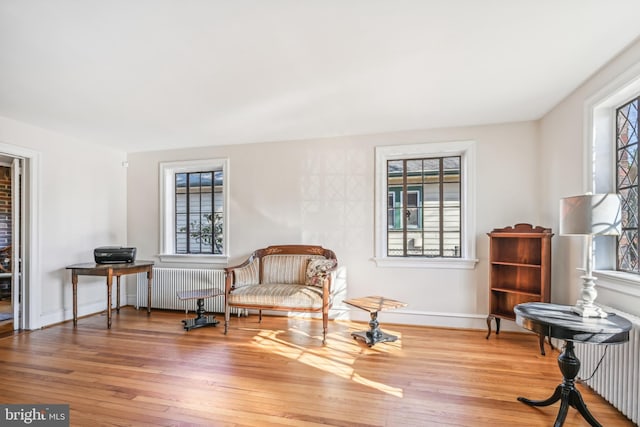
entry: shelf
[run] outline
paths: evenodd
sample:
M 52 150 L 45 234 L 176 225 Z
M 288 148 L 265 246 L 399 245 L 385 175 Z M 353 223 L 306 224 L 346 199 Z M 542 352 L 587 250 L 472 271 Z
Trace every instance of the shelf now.
M 523 295 L 532 297 L 537 298 L 541 298 L 541 297 L 540 293 L 523 291 L 509 288 L 499 288 L 493 287 L 492 286 L 491 291 L 497 292 L 514 294 L 519 295 Z
M 497 261 L 491 261 L 492 266 L 493 265 L 499 265 L 517 267 L 532 268 L 536 268 L 540 269 L 542 267 L 540 264 L 522 263 L 513 262 Z

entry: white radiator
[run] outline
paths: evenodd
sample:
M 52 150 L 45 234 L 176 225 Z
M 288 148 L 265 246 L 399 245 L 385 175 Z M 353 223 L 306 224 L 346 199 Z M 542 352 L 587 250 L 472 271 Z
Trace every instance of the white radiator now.
M 640 318 L 606 307 L 602 307 L 608 312 L 615 312 L 632 322 L 633 327 L 630 333 L 629 342 L 609 346 L 599 368 L 591 380 L 583 382 L 619 410 L 637 425 L 640 419 Z M 575 353 L 581 363 L 579 378 L 589 378 L 595 369 L 602 356 L 606 345 L 592 345 L 575 343 Z
M 152 296 L 151 308 L 178 310 L 185 310 L 194 311 L 196 307 L 196 300 L 180 300 L 177 296 L 178 291 L 196 290 L 200 289 L 217 288 L 224 291 L 225 285 L 225 275 L 224 270 L 214 269 L 197 269 L 153 267 Z M 137 275 L 136 308 L 147 306 L 147 280 L 145 272 Z M 224 313 L 224 296 L 205 298 L 205 309 L 207 312 Z

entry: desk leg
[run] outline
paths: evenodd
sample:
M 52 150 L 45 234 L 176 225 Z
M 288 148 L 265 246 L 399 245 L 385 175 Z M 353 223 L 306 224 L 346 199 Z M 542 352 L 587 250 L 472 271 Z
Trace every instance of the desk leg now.
M 153 277 L 152 268 L 150 265 L 148 272 L 147 273 L 148 289 L 147 314 L 149 315 L 151 314 L 152 294 L 152 281 Z
M 111 301 L 112 297 L 112 284 L 113 274 L 111 270 L 109 270 L 107 276 L 107 319 L 108 329 L 112 328 L 111 327 L 112 320 L 111 316 L 112 312 L 112 305 Z
M 117 275 L 116 278 L 117 287 L 116 304 L 116 310 L 117 314 L 119 314 L 120 306 L 120 275 Z
M 533 400 L 522 397 L 516 398 L 520 401 L 531 406 L 548 406 L 559 400 L 561 401 L 560 408 L 553 427 L 561 427 L 566 419 L 569 406 L 571 406 L 578 410 L 588 423 L 594 427 L 602 427 L 589 411 L 579 391 L 575 386 L 575 378 L 579 372 L 580 368 L 580 361 L 575 355 L 573 341 L 566 341 L 564 349 L 558 358 L 558 363 L 560 370 L 563 375 L 563 380 L 562 384 L 558 385 L 552 396 L 547 399 L 541 400 Z
M 76 271 L 72 269 L 72 283 L 73 305 L 73 326 L 77 328 L 77 292 L 78 276 Z

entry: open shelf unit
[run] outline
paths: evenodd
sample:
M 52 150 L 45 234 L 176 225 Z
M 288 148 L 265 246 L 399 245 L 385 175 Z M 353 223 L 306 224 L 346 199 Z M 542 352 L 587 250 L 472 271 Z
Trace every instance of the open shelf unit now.
M 488 234 L 490 241 L 490 269 L 489 273 L 490 301 L 489 314 L 487 318 L 488 339 L 491 333 L 491 319 L 496 320 L 496 334 L 500 333 L 500 319 L 515 320 L 515 315 L 513 309 L 515 305 L 528 302 L 550 302 L 551 254 L 551 239 L 553 235 L 551 229 L 522 223 L 497 229 Z M 543 336 L 540 340 L 541 351 L 544 355 Z

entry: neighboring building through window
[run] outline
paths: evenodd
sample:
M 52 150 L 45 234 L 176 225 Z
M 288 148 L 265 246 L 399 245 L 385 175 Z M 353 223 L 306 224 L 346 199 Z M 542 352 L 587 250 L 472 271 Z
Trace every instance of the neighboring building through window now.
M 617 270 L 635 273 L 640 273 L 640 269 L 638 257 L 639 248 L 638 243 L 639 232 L 638 189 L 638 133 L 640 129 L 638 117 L 638 111 L 640 96 L 616 109 L 616 191 L 620 195 L 622 203 L 622 234 L 618 237 L 617 254 Z
M 212 159 L 204 160 L 160 163 L 161 202 L 161 260 L 175 262 L 226 262 L 229 252 L 227 243 L 228 239 L 228 159 Z
M 376 147 L 376 218 L 375 261 L 378 266 L 444 268 L 473 268 L 476 262 L 475 253 L 475 141 L 446 142 Z

